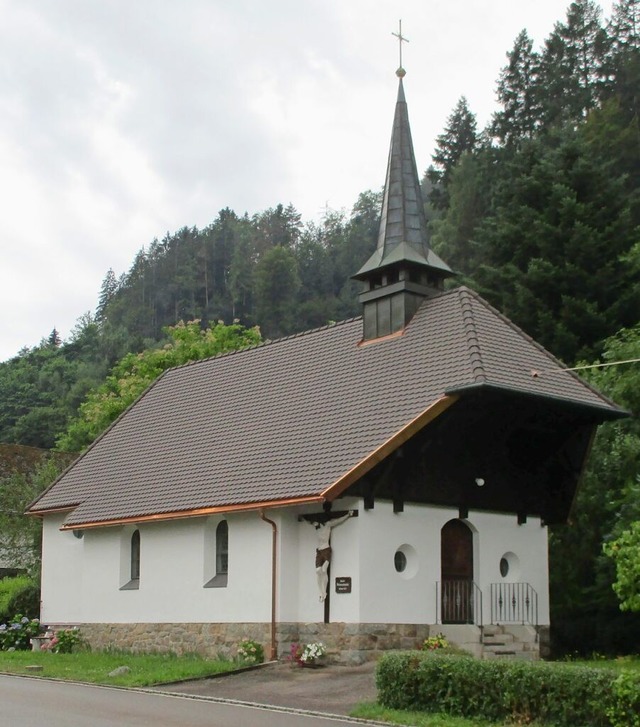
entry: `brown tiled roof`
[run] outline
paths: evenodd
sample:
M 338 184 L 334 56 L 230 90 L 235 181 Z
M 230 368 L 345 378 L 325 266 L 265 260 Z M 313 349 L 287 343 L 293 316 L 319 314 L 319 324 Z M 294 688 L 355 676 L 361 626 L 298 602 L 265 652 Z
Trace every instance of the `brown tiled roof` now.
M 448 394 L 470 387 L 493 386 L 582 406 L 598 421 L 622 414 L 611 402 L 584 383 L 473 292 L 462 287 L 425 301 L 404 333 L 361 346 L 362 323 L 360 318 L 167 371 L 31 508 L 32 512 L 74 508 L 66 518 L 67 527 L 244 506 L 322 498 L 352 470 L 394 439 L 405 427 Z

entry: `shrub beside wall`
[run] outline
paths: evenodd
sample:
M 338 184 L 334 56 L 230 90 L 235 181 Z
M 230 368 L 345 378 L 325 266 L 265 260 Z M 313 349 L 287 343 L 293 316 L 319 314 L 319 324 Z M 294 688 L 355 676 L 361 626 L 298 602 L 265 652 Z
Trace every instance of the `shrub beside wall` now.
M 28 619 L 39 618 L 40 600 L 40 590 L 38 584 L 27 576 L 16 576 L 8 578 L 0 579 L 0 623 L 5 623 L 14 617 L 16 613 L 24 614 Z
M 640 727 L 640 678 L 627 674 L 620 676 L 615 671 L 563 664 L 485 661 L 465 657 L 414 652 L 384 654 L 377 665 L 378 702 L 389 708 L 448 713 L 454 715 L 498 721 L 509 719 L 521 723 L 538 720 L 563 727 Z

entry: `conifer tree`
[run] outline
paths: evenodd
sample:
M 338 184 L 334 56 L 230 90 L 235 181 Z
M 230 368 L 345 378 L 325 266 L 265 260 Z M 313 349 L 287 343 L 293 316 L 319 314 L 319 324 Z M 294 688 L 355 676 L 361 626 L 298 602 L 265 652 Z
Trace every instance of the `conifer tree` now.
M 608 26 L 609 40 L 609 52 L 607 58 L 607 77 L 606 98 L 613 97 L 617 99 L 621 110 L 626 114 L 628 124 L 636 123 L 636 129 L 640 121 L 640 0 L 621 0 L 613 6 L 613 14 Z
M 607 35 L 602 25 L 600 7 L 592 0 L 575 0 L 569 7 L 565 23 L 558 22 L 545 44 L 545 48 L 541 58 L 540 73 L 544 120 L 546 125 L 579 122 L 596 105 L 604 79 L 607 47 Z
M 541 115 L 538 80 L 540 58 L 533 48 L 533 43 L 526 30 L 522 30 L 515 40 L 514 47 L 507 55 L 509 62 L 502 70 L 499 78 L 497 93 L 502 110 L 495 114 L 491 129 L 492 133 L 506 146 L 518 145 L 524 138 L 531 138 L 539 125 Z
M 479 153 L 464 155 L 454 170 L 449 188 L 450 200 L 449 207 L 444 217 L 433 221 L 432 245 L 436 251 L 456 272 L 465 276 L 473 276 L 482 258 L 482 252 L 474 241 L 475 229 L 486 214 L 487 202 L 486 195 L 489 178 L 486 168 L 495 154 L 496 149 L 483 149 Z
M 256 311 L 258 321 L 266 336 L 274 338 L 292 333 L 295 329 L 295 319 L 294 304 L 300 283 L 295 256 L 290 249 L 277 245 L 264 254 L 256 267 L 255 278 Z
M 640 51 L 640 0 L 619 0 L 613 7 L 612 16 L 609 25 L 609 32 L 612 42 L 612 48 L 614 52 L 627 51 Z
M 447 190 L 453 170 L 464 153 L 472 152 L 476 149 L 478 142 L 476 116 L 470 111 L 466 98 L 462 96 L 448 118 L 444 131 L 437 138 L 437 147 L 432 157 L 434 165 L 428 169 L 427 176 L 434 186 L 432 190 L 431 203 L 436 209 L 443 209 L 448 206 L 449 198 Z
M 58 330 L 54 327 L 49 335 L 47 339 L 47 345 L 51 348 L 57 348 L 61 345 L 62 341 L 60 336 Z
M 114 270 L 110 266 L 102 282 L 99 295 L 98 304 L 95 317 L 97 322 L 103 323 L 107 316 L 107 309 L 110 303 L 113 299 L 118 289 L 118 282 Z

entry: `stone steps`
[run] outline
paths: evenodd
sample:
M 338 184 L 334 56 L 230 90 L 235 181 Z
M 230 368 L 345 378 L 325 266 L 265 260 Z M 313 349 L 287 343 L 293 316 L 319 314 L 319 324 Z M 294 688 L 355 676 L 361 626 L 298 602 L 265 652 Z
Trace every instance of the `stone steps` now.
M 482 646 L 482 654 L 481 658 L 489 660 L 501 659 L 522 660 L 539 660 L 539 649 L 536 630 L 531 627 L 516 625 L 512 627 L 508 626 L 492 625 L 484 627 L 481 638 Z
M 529 661 L 538 660 L 540 656 L 538 636 L 536 629 L 526 625 L 515 624 L 513 625 L 489 625 L 482 627 L 474 625 L 439 625 L 431 628 L 430 635 L 441 633 L 452 643 L 481 659 L 525 660 Z

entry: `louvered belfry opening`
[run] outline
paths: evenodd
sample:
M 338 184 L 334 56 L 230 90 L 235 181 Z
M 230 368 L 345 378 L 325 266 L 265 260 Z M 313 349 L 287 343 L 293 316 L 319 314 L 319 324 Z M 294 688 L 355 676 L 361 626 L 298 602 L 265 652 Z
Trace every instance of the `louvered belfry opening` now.
M 369 259 L 353 277 L 364 282 L 364 288 L 358 297 L 363 306 L 363 340 L 376 339 L 402 330 L 409 322 L 424 299 L 443 290 L 445 278 L 455 273 L 430 248 L 427 224 L 413 147 L 403 84 L 404 71 L 398 69 L 399 85 L 383 197 L 377 247 Z

